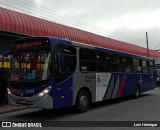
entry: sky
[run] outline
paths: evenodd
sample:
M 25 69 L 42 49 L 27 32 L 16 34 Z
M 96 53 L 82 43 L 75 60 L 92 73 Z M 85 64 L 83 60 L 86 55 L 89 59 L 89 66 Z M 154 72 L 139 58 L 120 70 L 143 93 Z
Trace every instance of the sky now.
M 159 38 L 160 30 L 160 0 L 22 0 L 0 0 L 0 6 L 3 7 L 21 12 L 43 18 L 52 21 L 66 25 L 74 27 L 94 33 L 115 39 L 130 43 L 141 46 L 146 47 L 146 32 L 148 33 L 149 49 L 160 49 L 160 36 Z

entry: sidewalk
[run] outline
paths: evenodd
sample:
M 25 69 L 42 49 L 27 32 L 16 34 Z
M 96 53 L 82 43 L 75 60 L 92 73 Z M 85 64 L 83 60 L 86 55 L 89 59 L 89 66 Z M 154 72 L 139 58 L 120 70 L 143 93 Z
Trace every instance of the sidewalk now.
M 4 104 L 3 106 L 0 106 L 0 114 L 3 114 L 13 112 L 20 110 L 26 109 L 26 107 L 21 107 L 8 104 Z

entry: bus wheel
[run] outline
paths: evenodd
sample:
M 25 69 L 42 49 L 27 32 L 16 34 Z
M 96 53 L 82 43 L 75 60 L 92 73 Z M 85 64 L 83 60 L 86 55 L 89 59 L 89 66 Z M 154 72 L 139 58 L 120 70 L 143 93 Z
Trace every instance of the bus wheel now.
M 87 111 L 89 107 L 90 103 L 90 97 L 87 91 L 83 90 L 82 90 L 78 93 L 76 101 L 76 110 L 81 113 Z
M 138 98 L 140 95 L 140 89 L 139 85 L 136 85 L 134 89 L 134 98 Z

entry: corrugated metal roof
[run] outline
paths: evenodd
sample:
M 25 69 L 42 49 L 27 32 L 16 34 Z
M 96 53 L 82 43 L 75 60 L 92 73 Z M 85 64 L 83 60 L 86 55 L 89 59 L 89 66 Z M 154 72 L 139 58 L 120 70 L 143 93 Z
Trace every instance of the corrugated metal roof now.
M 63 37 L 67 38 L 71 40 L 88 44 L 106 48 L 130 53 L 145 56 L 147 56 L 147 52 L 146 48 L 141 47 L 123 42 L 112 39 L 105 37 L 101 36 L 91 33 L 85 31 L 59 24 L 49 21 L 35 17 L 24 14 L 10 10 L 0 7 L 0 29 L 3 30 L 9 31 L 26 34 L 36 36 L 46 36 Z M 153 50 L 150 50 L 150 57 L 160 57 L 160 53 Z

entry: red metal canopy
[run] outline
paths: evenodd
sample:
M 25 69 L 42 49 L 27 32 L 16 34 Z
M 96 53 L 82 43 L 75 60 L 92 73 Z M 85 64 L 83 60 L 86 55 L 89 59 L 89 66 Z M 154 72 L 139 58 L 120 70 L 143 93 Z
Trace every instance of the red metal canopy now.
M 59 24 L 42 19 L 17 12 L 0 7 L 0 30 L 4 30 L 13 32 L 31 35 L 36 36 L 46 36 L 63 37 L 67 38 L 71 40 L 88 44 L 106 48 L 130 53 L 145 56 L 147 56 L 147 49 L 142 47 L 119 41 L 105 37 L 91 33 L 81 30 L 74 28 L 73 28 Z M 150 57 L 157 58 L 155 57 L 160 57 L 160 53 L 153 50 L 150 50 Z

